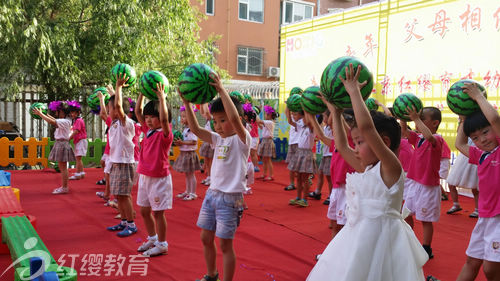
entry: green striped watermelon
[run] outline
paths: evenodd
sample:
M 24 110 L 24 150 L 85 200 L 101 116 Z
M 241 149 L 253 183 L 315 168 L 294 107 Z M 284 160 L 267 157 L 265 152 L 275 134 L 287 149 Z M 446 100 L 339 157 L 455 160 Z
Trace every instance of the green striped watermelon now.
M 320 89 L 318 86 L 312 86 L 307 88 L 306 88 L 300 97 L 301 97 L 301 105 L 304 111 L 316 115 L 316 114 L 320 114 L 326 111 L 327 107 L 324 103 L 321 98 Z
M 258 116 L 260 114 L 261 110 L 258 106 L 253 106 L 253 109 L 256 113 Z
M 126 76 L 130 79 L 127 80 L 126 87 L 132 86 L 136 83 L 137 79 L 137 76 L 134 68 L 131 66 L 127 64 L 123 63 L 118 63 L 111 69 L 110 73 L 110 77 L 113 84 L 114 85 L 116 84 L 117 76 L 122 76 L 125 72 Z
M 181 132 L 178 130 L 173 130 L 173 139 L 176 140 L 183 140 L 183 136 L 182 132 Z
M 252 97 L 251 95 L 247 93 L 248 94 L 244 94 L 244 98 L 246 103 L 252 103 L 253 101 Z
M 368 98 L 365 102 L 366 105 L 369 110 L 376 110 L 374 111 L 378 110 L 378 106 L 379 107 L 376 103 L 374 98 Z
M 403 93 L 398 96 L 395 100 L 393 106 L 393 111 L 395 116 L 405 121 L 411 121 L 410 117 L 408 116 L 407 107 L 409 106 L 413 106 L 416 110 L 418 113 L 423 107 L 422 101 L 419 98 L 413 94 L 409 93 Z
M 36 102 L 32 104 L 29 109 L 29 112 L 32 118 L 37 119 L 41 119 L 41 117 L 33 113 L 33 109 L 38 108 L 42 113 L 47 114 L 47 109 L 48 111 L 47 105 L 43 103 Z
M 484 94 L 486 98 L 487 94 L 484 86 L 473 80 L 469 79 L 464 79 L 456 82 L 451 86 L 447 94 L 446 100 L 449 108 L 453 112 L 459 115 L 470 115 L 476 111 L 480 110 L 479 105 L 466 93 L 464 93 L 462 87 L 465 86 L 465 83 L 476 83 L 479 88 Z
M 210 121 L 210 127 L 213 132 L 215 132 L 214 120 L 212 119 L 210 119 L 209 123 Z
M 367 81 L 367 83 L 361 90 L 361 92 L 363 99 L 367 99 L 370 95 L 374 85 L 373 76 L 366 66 L 356 58 L 352 57 L 340 57 L 329 64 L 324 70 L 321 79 L 320 85 L 321 91 L 328 101 L 340 108 L 351 108 L 352 106 L 350 98 L 342 82 L 339 78 L 339 76 L 345 77 L 345 68 L 349 66 L 352 63 L 355 70 L 357 69 L 358 65 L 362 66 L 360 75 L 358 81 L 360 82 Z
M 165 93 L 168 93 L 169 89 L 169 82 L 166 76 L 162 72 L 152 70 L 145 73 L 141 76 L 139 83 L 139 89 L 142 94 L 150 100 L 159 100 L 154 90 L 156 91 L 157 83 L 162 83 L 165 87 Z
M 204 64 L 200 63 L 194 63 L 185 68 L 181 74 L 179 78 L 179 93 L 187 100 L 193 103 L 197 104 L 201 104 L 206 103 L 210 101 L 217 95 L 217 91 L 214 86 L 210 85 L 209 82 L 214 82 L 209 76 L 209 74 L 214 72 L 210 67 Z
M 303 90 L 299 87 L 295 87 L 291 89 L 290 92 L 290 96 L 294 94 L 299 94 L 300 96 L 303 92 Z
M 240 102 L 241 103 L 243 104 L 245 100 L 244 95 L 242 94 L 238 91 L 233 91 L 229 93 L 229 95 L 234 97 L 238 99 Z
M 294 95 L 290 95 L 286 102 L 286 104 L 288 108 L 291 112 L 299 112 L 303 110 L 301 104 L 301 95 L 295 94 Z
M 87 99 L 87 103 L 89 106 L 91 110 L 99 110 L 100 101 L 99 100 L 97 92 L 101 91 L 102 95 L 104 96 L 105 104 L 107 104 L 109 100 L 110 96 L 106 88 L 104 87 L 98 87 L 100 88 L 96 88 L 93 92 Z

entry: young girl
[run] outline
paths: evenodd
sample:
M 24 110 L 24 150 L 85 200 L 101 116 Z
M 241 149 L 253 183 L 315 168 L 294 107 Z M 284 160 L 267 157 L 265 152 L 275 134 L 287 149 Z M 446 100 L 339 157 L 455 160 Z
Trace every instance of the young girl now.
M 75 149 L 74 149 L 76 160 L 76 173 L 68 178 L 71 180 L 78 180 L 83 178 L 85 174 L 83 167 L 82 157 L 86 156 L 88 145 L 86 129 L 85 124 L 83 120 L 80 116 L 81 112 L 81 108 L 80 104 L 76 101 L 68 101 L 70 116 L 73 120 L 72 131 L 73 131 L 70 137 L 73 141 Z
M 486 280 L 500 280 L 499 264 L 500 260 L 500 213 L 500 190 L 498 186 L 500 179 L 500 152 L 499 148 L 500 136 L 500 117 L 497 111 L 487 100 L 475 84 L 467 84 L 463 87 L 465 92 L 478 103 L 481 110 L 466 117 L 464 121 L 460 122 L 455 145 L 459 151 L 469 158 L 469 163 L 478 165 L 478 187 L 481 193 L 478 203 L 479 209 L 479 218 L 471 235 L 469 246 L 466 251 L 467 259 L 456 281 L 475 280 L 482 264 Z M 467 136 L 471 138 L 476 147 L 468 145 Z
M 251 104 L 246 102 L 242 107 L 244 116 L 245 124 L 247 130 L 250 134 L 252 136 L 252 131 L 254 128 L 253 124 L 257 124 L 258 117 Z M 252 144 L 254 144 L 254 137 L 252 137 L 250 156 L 248 160 L 247 179 L 246 185 L 244 193 L 246 195 L 253 194 L 251 187 L 254 183 L 254 177 L 256 170 L 253 162 L 252 153 Z M 258 132 L 257 134 L 257 144 L 258 142 Z M 244 209 L 247 209 L 246 204 Z
M 40 116 L 43 120 L 56 127 L 55 134 L 54 132 L 55 143 L 52 148 L 48 159 L 51 161 L 57 161 L 61 172 L 62 182 L 62 186 L 53 190 L 52 194 L 64 194 L 69 192 L 68 181 L 68 174 L 67 163 L 70 162 L 75 161 L 75 155 L 72 148 L 69 143 L 69 137 L 70 139 L 72 121 L 69 117 L 69 107 L 66 101 L 54 101 L 49 104 L 49 109 L 55 112 L 56 118 L 46 115 L 38 109 L 34 109 L 34 113 Z
M 349 146 L 341 119 L 341 111 L 332 106 L 334 138 L 336 147 L 347 162 L 356 169 L 357 173 L 347 175 L 347 183 L 346 188 L 348 220 L 346 225 L 329 244 L 306 280 L 365 280 L 378 281 L 386 280 L 411 281 L 424 280 L 422 268 L 428 257 L 409 226 L 405 223 L 400 213 L 402 202 L 404 175 L 401 165 L 396 155 L 401 138 L 399 125 L 395 119 L 379 112 L 369 112 L 362 98 L 359 90 L 366 82 L 359 84 L 358 79 L 361 67 L 359 66 L 355 74 L 351 63 L 346 71 L 346 79 L 339 76 L 351 98 L 355 114 L 356 124 L 350 131 L 356 147 L 353 151 Z
M 258 179 L 262 179 L 265 181 L 270 181 L 274 180 L 273 175 L 273 165 L 270 157 L 276 157 L 275 145 L 273 138 L 275 124 L 274 120 L 280 115 L 271 106 L 265 105 L 264 108 L 265 115 L 265 120 L 256 120 L 262 130 L 262 143 L 259 145 L 258 154 L 261 158 L 263 163 L 263 175 Z
M 211 181 L 210 174 L 214 152 L 214 148 L 213 145 L 207 142 L 203 142 L 199 150 L 200 156 L 204 157 L 204 170 L 207 176 L 205 179 L 200 182 L 203 184 L 209 186 Z M 208 104 L 203 104 L 200 109 L 201 110 L 201 114 L 206 120 L 205 127 L 204 125 L 205 130 L 212 132 L 212 116 L 211 116 Z
M 314 140 L 315 136 L 310 126 L 313 121 L 301 112 L 293 112 L 292 115 L 294 115 L 293 119 L 298 120 L 304 117 L 302 128 L 298 129 L 299 132 L 296 159 L 295 163 L 293 162 L 288 164 L 289 169 L 297 174 L 297 197 L 289 201 L 289 205 L 297 205 L 303 207 L 309 206 L 307 199 L 306 200 L 309 190 L 309 175 L 316 173 L 316 165 L 312 150 L 314 146 Z M 311 118 L 315 118 L 312 115 Z
M 296 156 L 298 144 L 299 129 L 302 128 L 303 122 L 303 116 L 301 114 L 296 114 L 292 115 L 290 109 L 289 111 L 288 106 L 285 110 L 287 120 L 290 126 L 289 129 L 289 134 L 287 154 L 285 162 L 288 163 L 289 176 L 290 184 L 283 189 L 287 191 L 296 189 L 295 185 L 296 173 L 291 170 L 291 166 L 296 162 Z M 295 116 L 302 116 L 300 119 L 295 119 L 294 120 Z
M 186 201 L 193 200 L 197 198 L 196 191 L 196 182 L 195 171 L 201 169 L 198 156 L 196 152 L 197 146 L 198 137 L 192 132 L 188 126 L 188 122 L 186 116 L 185 107 L 181 106 L 180 110 L 181 114 L 181 122 L 185 127 L 183 131 L 183 140 L 179 140 L 175 141 L 175 145 L 180 146 L 180 154 L 176 160 L 173 166 L 174 170 L 185 174 L 186 180 L 186 191 L 178 194 L 177 197 L 182 198 Z

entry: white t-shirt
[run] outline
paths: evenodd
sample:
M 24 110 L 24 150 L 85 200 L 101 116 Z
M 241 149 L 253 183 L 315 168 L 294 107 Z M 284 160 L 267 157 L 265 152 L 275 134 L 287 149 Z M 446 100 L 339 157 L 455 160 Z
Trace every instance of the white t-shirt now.
M 71 133 L 72 128 L 72 123 L 71 119 L 63 118 L 56 119 L 56 121 L 57 127 L 54 133 L 54 138 L 57 140 L 61 139 L 68 140 L 69 140 Z
M 300 134 L 298 138 L 298 148 L 301 149 L 312 149 L 314 146 L 314 140 L 315 136 L 313 132 L 311 132 L 310 128 L 304 125 L 300 130 Z
M 296 127 L 290 126 L 289 131 L 289 145 L 296 144 L 298 143 L 299 130 L 303 124 L 303 119 L 300 119 L 297 121 L 296 122 L 292 115 L 292 120 L 296 123 Z
M 194 151 L 197 149 L 197 145 L 198 137 L 193 133 L 191 131 L 187 126 L 183 131 L 183 140 L 186 141 L 193 141 L 197 142 L 193 145 L 181 145 L 179 149 L 181 150 L 179 151 Z
M 262 129 L 262 138 L 272 138 L 273 136 L 275 124 L 274 121 L 270 120 L 263 120 L 264 125 Z
M 328 156 L 332 156 L 332 152 L 330 151 L 330 147 L 323 143 L 322 144 L 322 155 L 323 157 Z M 333 132 L 331 127 L 329 126 L 324 126 L 323 129 L 324 133 L 326 137 L 333 138 Z
M 126 116 L 125 120 L 125 124 L 122 125 L 118 119 L 113 120 L 109 128 L 108 134 L 109 138 L 110 146 L 110 151 L 109 155 L 111 163 L 135 163 L 134 154 L 134 147 L 133 138 L 135 135 L 135 130 L 134 121 Z
M 215 145 L 214 155 L 211 170 L 211 178 L 210 189 L 218 190 L 223 192 L 230 193 L 245 192 L 248 160 L 250 152 L 251 137 L 249 132 L 245 130 L 246 139 L 245 143 L 242 142 L 237 134 L 226 138 L 223 138 L 216 133 L 212 133 L 212 141 Z

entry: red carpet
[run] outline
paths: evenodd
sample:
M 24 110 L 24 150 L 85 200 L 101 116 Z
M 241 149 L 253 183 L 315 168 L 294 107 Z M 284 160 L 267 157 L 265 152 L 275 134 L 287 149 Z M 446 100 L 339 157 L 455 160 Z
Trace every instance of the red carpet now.
M 167 211 L 169 252 L 166 256 L 152 258 L 146 263 L 140 260 L 135 265 L 128 255 L 136 255 L 136 249 L 147 235 L 138 211 L 137 221 L 140 232 L 128 238 L 119 238 L 104 228 L 119 222 L 113 218 L 116 213 L 112 208 L 103 206 L 103 201 L 94 195 L 103 188 L 94 184 L 102 175 L 102 169 L 86 169 L 87 175 L 83 180 L 70 182 L 71 194 L 55 196 L 51 194 L 52 189 L 59 186 L 60 175 L 51 171 L 16 171 L 12 173 L 12 185 L 21 189 L 21 202 L 26 213 L 36 216 L 38 233 L 56 260 L 65 261 L 65 266 L 71 266 L 72 256 L 75 262 L 73 267 L 79 271 L 79 280 L 196 280 L 206 272 L 201 243 L 199 238 L 200 230 L 195 224 L 202 199 L 191 201 L 174 200 L 174 209 Z M 331 235 L 326 217 L 327 206 L 322 205 L 320 201 L 310 201 L 311 207 L 303 209 L 287 205 L 288 200 L 295 196 L 295 191 L 284 191 L 283 187 L 288 183 L 288 172 L 282 163 L 275 163 L 275 182 L 263 182 L 256 180 L 254 194 L 245 197 L 249 207 L 245 213 L 234 242 L 237 255 L 237 267 L 234 280 L 289 280 L 293 281 L 304 280 L 314 265 L 314 257 L 326 247 Z M 433 248 L 436 257 L 424 266 L 425 275 L 431 274 L 442 280 L 455 280 L 465 260 L 465 251 L 476 220 L 467 217 L 473 209 L 473 202 L 471 198 L 460 197 L 464 211 L 456 215 L 445 215 L 451 205 L 451 201 L 443 202 L 441 221 L 435 224 Z M 173 171 L 174 194 L 184 190 L 184 175 Z M 8 255 L 0 255 L 0 275 L 12 262 Z M 9 270 L 0 280 L 13 280 L 13 271 Z M 198 184 L 198 195 L 203 196 L 206 187 Z M 219 250 L 217 265 L 222 272 L 222 257 Z M 415 230 L 421 239 L 421 225 L 417 221 Z M 146 276 L 139 275 L 147 265 Z M 198 182 L 203 178 L 204 174 L 197 174 Z M 477 280 L 486 280 L 481 272 Z M 121 271 L 117 260 L 123 262 Z

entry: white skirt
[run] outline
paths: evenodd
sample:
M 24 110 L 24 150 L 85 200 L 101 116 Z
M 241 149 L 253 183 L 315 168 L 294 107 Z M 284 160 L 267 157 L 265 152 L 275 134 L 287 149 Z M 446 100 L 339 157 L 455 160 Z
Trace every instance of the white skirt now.
M 460 152 L 452 166 L 451 166 L 447 181 L 448 184 L 463 188 L 476 189 L 478 185 L 477 165 L 471 164 L 468 163 L 469 159 Z

